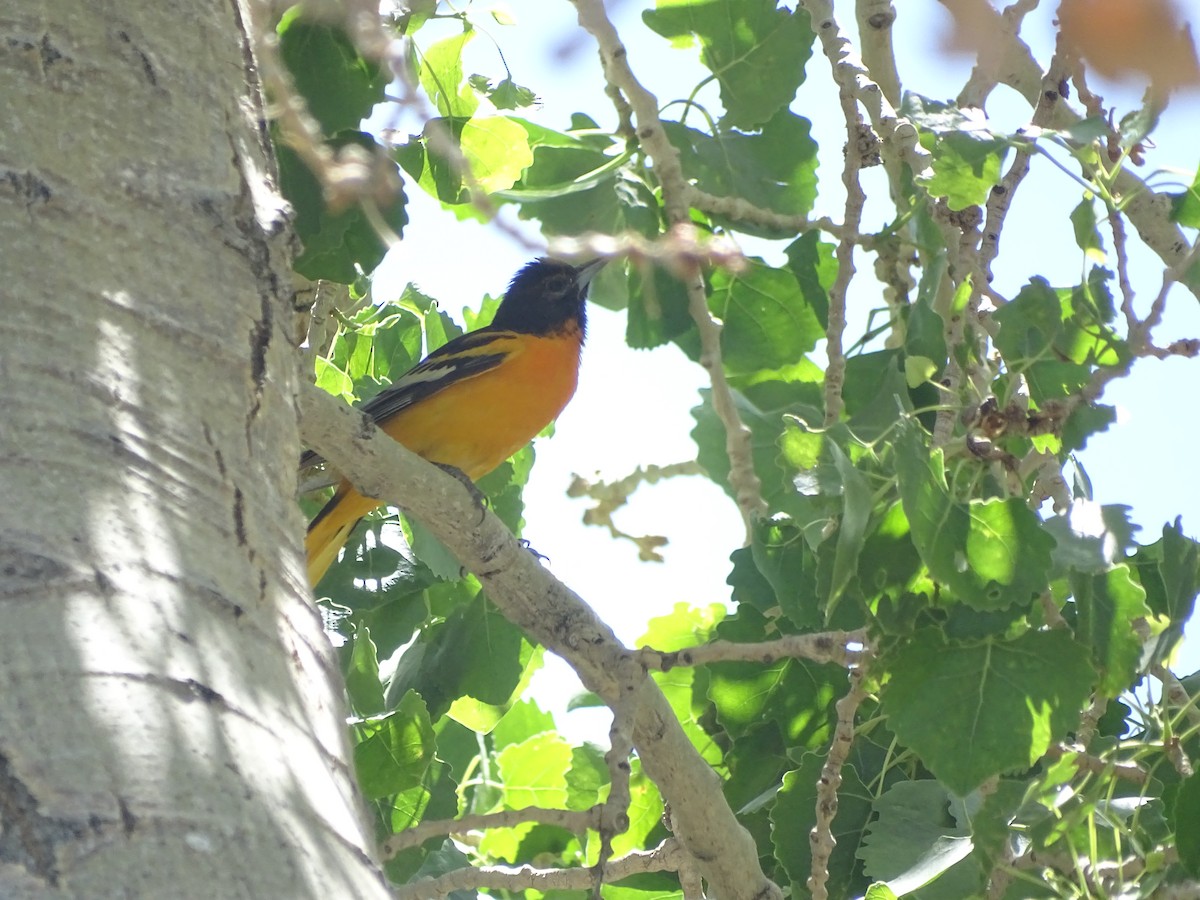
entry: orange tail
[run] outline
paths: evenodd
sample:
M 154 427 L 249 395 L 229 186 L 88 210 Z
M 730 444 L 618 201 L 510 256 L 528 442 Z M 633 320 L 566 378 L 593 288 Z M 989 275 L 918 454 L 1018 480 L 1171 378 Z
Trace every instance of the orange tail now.
M 381 505 L 379 501 L 368 498 L 354 490 L 347 481 L 342 481 L 335 494 L 310 523 L 305 540 L 305 548 L 307 556 L 307 572 L 310 585 L 315 588 L 333 562 L 358 521 L 369 512 Z

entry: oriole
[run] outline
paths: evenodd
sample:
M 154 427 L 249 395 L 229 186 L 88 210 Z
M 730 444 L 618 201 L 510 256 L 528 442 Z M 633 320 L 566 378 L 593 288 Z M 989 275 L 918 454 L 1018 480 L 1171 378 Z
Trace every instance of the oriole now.
M 590 282 L 603 263 L 602 259 L 578 267 L 551 259 L 536 259 L 516 273 L 490 325 L 458 337 L 433 352 L 403 376 L 361 407 L 387 435 L 431 462 L 459 469 L 473 481 L 487 474 L 521 448 L 558 415 L 575 392 L 586 323 L 585 304 Z M 334 495 L 310 523 L 305 542 L 309 581 L 315 588 L 360 519 L 382 503 L 360 494 L 343 478 Z M 310 450 L 301 465 L 316 463 L 320 458 Z

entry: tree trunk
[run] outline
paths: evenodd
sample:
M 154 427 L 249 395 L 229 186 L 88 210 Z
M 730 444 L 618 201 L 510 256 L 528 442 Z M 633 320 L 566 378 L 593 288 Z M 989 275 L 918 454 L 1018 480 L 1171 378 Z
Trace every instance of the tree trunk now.
M 241 2 L 0 0 L 0 271 L 0 855 L 0 897 L 141 897 L 366 898 L 387 896 L 349 768 L 341 683 L 299 564 L 301 524 L 294 503 L 296 356 L 291 342 L 287 231 L 269 175 L 272 166 Z

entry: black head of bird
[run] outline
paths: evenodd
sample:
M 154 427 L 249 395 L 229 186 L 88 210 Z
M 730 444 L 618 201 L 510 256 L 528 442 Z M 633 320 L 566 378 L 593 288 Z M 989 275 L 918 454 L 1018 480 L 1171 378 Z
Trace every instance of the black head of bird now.
M 558 260 L 543 258 L 529 263 L 514 276 L 492 323 L 491 328 L 538 334 L 548 334 L 576 327 L 583 333 L 586 325 L 586 300 L 590 283 L 606 260 L 598 259 L 578 266 Z

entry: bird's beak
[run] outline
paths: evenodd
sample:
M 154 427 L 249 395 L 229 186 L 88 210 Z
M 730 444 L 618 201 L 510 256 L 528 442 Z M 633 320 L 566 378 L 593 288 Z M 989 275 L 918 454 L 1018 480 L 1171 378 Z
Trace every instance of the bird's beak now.
M 602 257 L 579 266 L 576 270 L 576 283 L 579 289 L 586 289 L 590 284 L 593 279 L 609 260 Z

